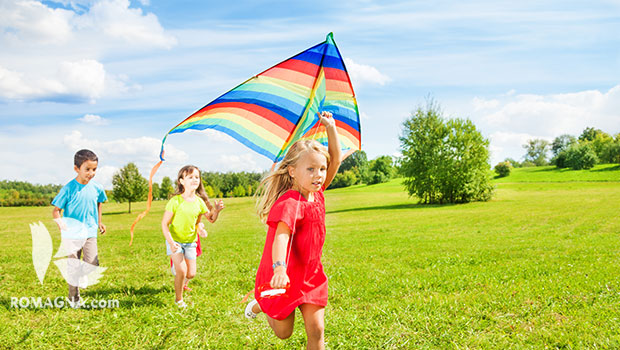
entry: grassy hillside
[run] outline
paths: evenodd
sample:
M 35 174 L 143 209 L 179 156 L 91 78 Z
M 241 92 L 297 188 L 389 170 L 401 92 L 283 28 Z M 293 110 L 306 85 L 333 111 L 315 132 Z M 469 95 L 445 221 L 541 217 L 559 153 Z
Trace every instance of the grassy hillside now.
M 597 165 L 593 168 L 588 170 L 574 170 L 566 168 L 560 169 L 554 166 L 534 167 L 518 168 L 512 169 L 511 173 L 508 177 L 494 179 L 497 183 L 516 182 L 571 182 L 575 181 L 579 182 L 588 181 L 605 181 L 620 182 L 620 165 L 616 164 L 603 164 Z
M 496 195 L 491 202 L 440 206 L 423 206 L 408 198 L 398 179 L 385 184 L 327 191 L 327 236 L 323 260 L 330 282 L 330 298 L 326 313 L 326 342 L 331 349 L 418 348 L 448 349 L 473 348 L 515 349 L 520 348 L 620 348 L 620 319 L 616 308 L 620 303 L 620 261 L 618 207 L 620 200 L 620 183 L 610 181 L 618 172 L 599 168 L 590 171 L 597 182 L 556 182 L 575 178 L 568 172 L 530 168 L 516 170 L 510 177 L 498 180 Z M 104 219 L 110 232 L 99 239 L 101 265 L 109 267 L 100 283 L 87 289 L 83 295 L 97 299 L 119 299 L 120 308 L 99 310 L 10 309 L 10 296 L 56 297 L 66 295 L 66 285 L 55 266 L 50 266 L 44 284 L 40 285 L 32 267 L 29 223 L 41 220 L 51 231 L 56 248 L 60 239 L 51 219 L 51 208 L 0 208 L 0 282 L 2 286 L 0 316 L 0 347 L 24 346 L 42 348 L 74 347 L 143 348 L 286 349 L 303 347 L 305 337 L 299 317 L 293 337 L 285 342 L 273 337 L 263 316 L 249 323 L 242 315 L 241 297 L 251 289 L 264 241 L 264 229 L 253 213 L 253 204 L 250 198 L 228 199 L 220 221 L 208 228 L 210 234 L 205 243 L 205 253 L 198 261 L 198 272 L 189 301 L 193 305 L 183 313 L 174 306 L 172 280 L 159 227 L 164 205 L 159 201 L 139 225 L 133 247 L 128 247 L 128 228 L 137 213 L 125 214 L 126 204 L 106 204 Z M 144 208 L 144 202 L 133 207 Z

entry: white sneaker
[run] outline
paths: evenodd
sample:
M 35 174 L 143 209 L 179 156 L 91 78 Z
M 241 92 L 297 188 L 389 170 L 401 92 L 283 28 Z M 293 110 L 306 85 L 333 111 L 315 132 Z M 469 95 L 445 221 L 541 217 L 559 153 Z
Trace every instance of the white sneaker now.
M 253 306 L 257 304 L 257 301 L 255 300 L 251 300 L 253 301 L 249 302 L 245 309 L 245 317 L 248 319 L 255 319 L 257 316 L 257 314 L 252 311 L 253 307 Z
M 182 309 L 183 309 L 187 308 L 187 304 L 182 300 L 180 300 L 176 302 L 177 306 Z

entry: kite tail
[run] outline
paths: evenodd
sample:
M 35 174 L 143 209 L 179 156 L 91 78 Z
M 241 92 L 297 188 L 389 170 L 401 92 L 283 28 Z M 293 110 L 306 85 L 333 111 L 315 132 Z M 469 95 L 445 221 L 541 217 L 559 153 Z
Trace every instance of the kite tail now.
M 149 190 L 148 194 L 146 210 L 137 216 L 130 229 L 131 237 L 129 245 L 131 246 L 133 241 L 134 235 L 134 229 L 136 225 L 141 219 L 145 217 L 150 210 L 153 196 L 152 195 L 153 186 L 152 185 L 154 176 L 157 171 L 163 162 L 163 150 L 159 158 L 161 159 L 152 169 L 150 173 L 149 180 Z

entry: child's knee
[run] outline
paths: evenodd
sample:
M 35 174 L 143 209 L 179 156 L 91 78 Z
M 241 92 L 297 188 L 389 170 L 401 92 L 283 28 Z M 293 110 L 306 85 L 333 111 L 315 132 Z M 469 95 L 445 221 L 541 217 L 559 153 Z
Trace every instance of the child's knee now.
M 195 271 L 187 271 L 186 276 L 187 279 L 193 279 L 195 277 L 196 273 Z
M 306 327 L 307 337 L 310 339 L 323 339 L 324 335 L 324 323 L 322 322 L 313 322 L 313 323 L 309 325 Z
M 283 339 L 288 339 L 293 333 L 293 329 L 292 327 L 289 329 L 280 329 L 278 330 L 274 329 L 274 334 L 279 338 L 285 340 Z

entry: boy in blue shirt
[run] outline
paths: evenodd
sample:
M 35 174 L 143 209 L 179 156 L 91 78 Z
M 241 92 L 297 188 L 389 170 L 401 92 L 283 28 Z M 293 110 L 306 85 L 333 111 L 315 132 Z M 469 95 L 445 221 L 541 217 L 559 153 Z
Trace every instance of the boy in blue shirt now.
M 51 203 L 54 207 L 52 215 L 61 232 L 61 246 L 65 248 L 65 253 L 68 258 L 80 259 L 83 254 L 83 262 L 96 266 L 99 265 L 97 250 L 97 234 L 99 229 L 103 235 L 107 229 L 101 221 L 102 213 L 101 209 L 102 205 L 107 199 L 103 186 L 91 180 L 95 175 L 98 164 L 98 157 L 90 150 L 83 149 L 75 153 L 74 160 L 74 166 L 77 176 L 63 187 Z M 72 305 L 81 305 L 79 287 L 69 284 L 69 300 Z

